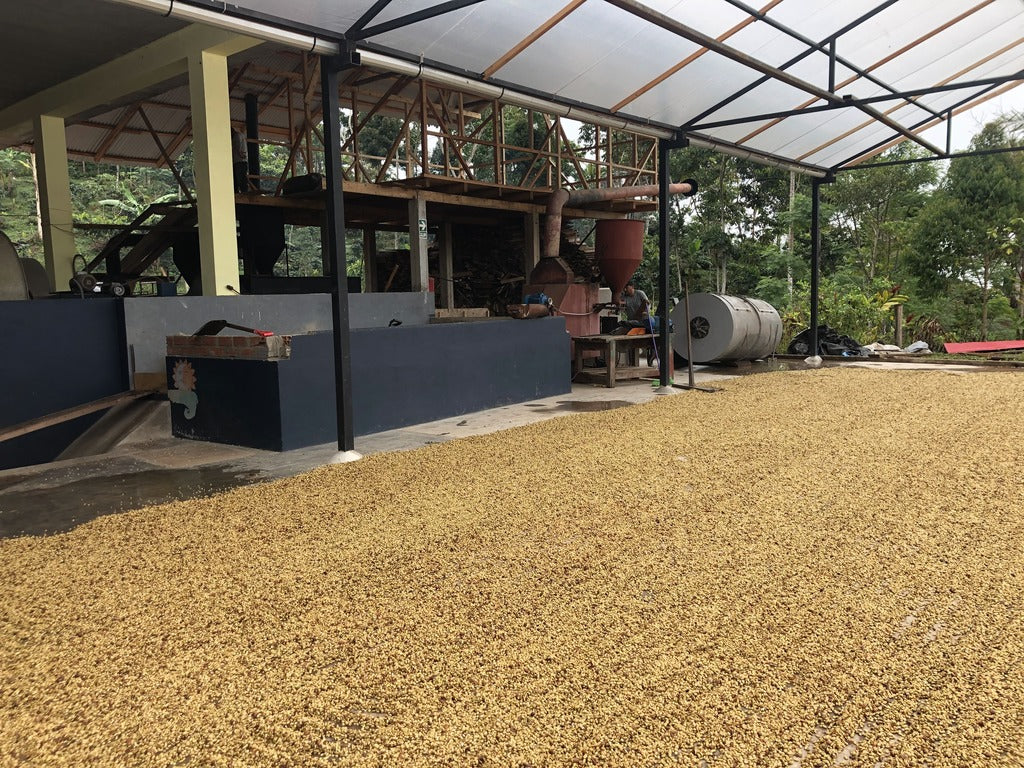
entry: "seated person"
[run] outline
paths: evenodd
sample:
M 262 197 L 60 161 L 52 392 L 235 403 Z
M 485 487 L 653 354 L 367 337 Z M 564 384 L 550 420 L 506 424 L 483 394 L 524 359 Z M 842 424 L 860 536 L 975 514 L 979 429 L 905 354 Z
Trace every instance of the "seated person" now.
M 649 322 L 650 300 L 644 291 L 637 289 L 634 281 L 630 280 L 626 285 L 622 294 L 622 300 L 625 306 L 626 318 L 626 323 L 633 327 L 641 327 L 650 330 Z

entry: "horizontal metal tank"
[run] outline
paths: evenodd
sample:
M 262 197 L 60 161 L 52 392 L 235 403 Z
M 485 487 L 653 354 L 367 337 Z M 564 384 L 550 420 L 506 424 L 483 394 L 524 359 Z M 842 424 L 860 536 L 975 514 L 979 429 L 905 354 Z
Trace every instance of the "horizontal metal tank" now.
M 769 304 L 759 299 L 708 293 L 689 294 L 689 311 L 693 362 L 698 363 L 757 359 L 771 355 L 776 349 L 782 336 L 782 323 L 778 312 Z M 677 330 L 672 336 L 674 352 L 686 358 L 685 313 L 684 302 L 680 302 L 672 311 L 673 326 Z

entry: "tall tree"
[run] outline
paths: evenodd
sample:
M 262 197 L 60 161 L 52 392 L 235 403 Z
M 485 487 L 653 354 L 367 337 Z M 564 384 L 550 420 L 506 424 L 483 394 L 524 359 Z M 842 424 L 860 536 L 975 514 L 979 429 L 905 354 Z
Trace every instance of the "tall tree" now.
M 987 339 L 989 334 L 989 305 L 994 281 L 1000 280 L 1011 268 L 1006 250 L 998 237 L 993 234 L 1012 226 L 1012 222 L 1024 209 L 1024 166 L 1018 156 L 1010 153 L 992 153 L 959 158 L 952 161 L 941 188 L 935 193 L 921 217 L 916 232 L 918 250 L 913 264 L 923 287 L 935 294 L 947 290 L 953 281 L 968 281 L 980 287 L 981 297 L 980 339 Z M 996 122 L 988 125 L 975 137 L 970 146 L 973 151 L 986 152 L 1008 147 L 1008 139 L 1003 124 Z
M 914 234 L 913 220 L 927 200 L 930 190 L 937 181 L 936 164 L 922 162 L 839 174 L 836 182 L 828 191 L 833 213 L 830 223 L 830 235 L 835 247 L 843 248 L 847 265 L 862 276 L 866 289 L 872 290 L 876 278 L 890 284 L 899 283 L 906 253 Z M 881 156 L 880 160 L 908 160 L 922 155 L 910 142 L 904 142 Z

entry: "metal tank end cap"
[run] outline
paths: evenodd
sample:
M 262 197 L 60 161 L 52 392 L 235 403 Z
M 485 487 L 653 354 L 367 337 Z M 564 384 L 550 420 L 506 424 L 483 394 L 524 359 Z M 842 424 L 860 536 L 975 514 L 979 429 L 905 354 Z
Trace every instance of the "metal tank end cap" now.
M 347 463 L 357 461 L 364 457 L 362 454 L 353 450 L 337 452 L 327 463 L 330 464 L 336 464 Z
M 807 357 L 804 361 L 807 366 L 811 368 L 818 368 L 822 367 L 822 358 L 817 355 Z

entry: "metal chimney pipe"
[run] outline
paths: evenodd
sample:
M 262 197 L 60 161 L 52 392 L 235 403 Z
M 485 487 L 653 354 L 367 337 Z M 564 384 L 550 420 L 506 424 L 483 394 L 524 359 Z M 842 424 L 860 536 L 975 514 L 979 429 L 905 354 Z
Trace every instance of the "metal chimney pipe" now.
M 552 193 L 547 202 L 542 258 L 558 258 L 562 221 L 562 210 L 567 205 L 585 205 L 602 201 L 640 197 L 658 197 L 660 189 L 658 184 L 624 187 L 596 188 L 570 191 L 559 189 Z M 691 196 L 699 190 L 695 180 L 688 179 L 683 182 L 669 185 L 669 194 Z

